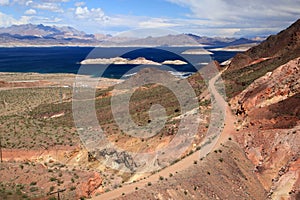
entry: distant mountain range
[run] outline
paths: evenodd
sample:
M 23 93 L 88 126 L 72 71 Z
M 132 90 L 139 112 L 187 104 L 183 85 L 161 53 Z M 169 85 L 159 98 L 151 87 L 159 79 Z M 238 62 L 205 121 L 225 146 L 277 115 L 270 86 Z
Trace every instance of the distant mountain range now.
M 28 46 L 37 45 L 44 46 L 65 45 L 91 45 L 99 42 L 96 40 L 94 35 L 88 34 L 70 27 L 45 26 L 41 24 L 39 25 L 28 24 L 26 25 L 14 25 L 10 27 L 6 28 L 0 28 L 0 42 L 1 46 Z
M 243 38 L 235 39 L 237 38 L 225 38 L 217 37 L 213 38 L 207 37 L 202 37 L 192 34 L 166 35 L 167 36 L 155 37 L 138 38 L 115 37 L 110 35 L 96 34 L 87 34 L 74 28 L 66 26 L 63 27 L 53 26 L 27 24 L 25 25 L 15 25 L 5 28 L 0 28 L 0 46 L 8 47 L 9 46 L 199 46 L 203 45 L 226 46 L 230 46 L 244 44 L 257 43 L 257 40 L 251 40 Z

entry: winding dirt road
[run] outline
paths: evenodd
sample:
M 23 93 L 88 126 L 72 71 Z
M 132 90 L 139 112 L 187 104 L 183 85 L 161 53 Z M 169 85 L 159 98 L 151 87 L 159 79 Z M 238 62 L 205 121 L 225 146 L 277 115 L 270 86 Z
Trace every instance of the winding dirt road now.
M 231 110 L 227 103 L 222 96 L 218 91 L 215 85 L 216 81 L 220 78 L 221 74 L 220 72 L 218 75 L 213 78 L 209 81 L 209 88 L 211 93 L 215 98 L 216 104 L 222 108 L 225 113 L 225 119 L 224 123 L 225 125 L 223 130 L 221 134 L 220 134 L 215 138 L 210 143 L 206 145 L 199 151 L 197 151 L 181 160 L 173 165 L 162 170 L 157 173 L 150 176 L 140 181 L 134 183 L 128 184 L 123 185 L 122 187 L 93 198 L 93 200 L 109 200 L 114 199 L 119 197 L 123 194 L 128 194 L 134 192 L 136 187 L 140 188 L 139 189 L 143 188 L 150 182 L 154 184 L 159 181 L 159 177 L 169 177 L 170 173 L 174 174 L 187 169 L 194 164 L 194 161 L 198 160 L 203 157 L 204 157 L 211 151 L 219 147 L 220 144 L 226 142 L 234 130 L 234 125 L 235 117 L 232 115 Z

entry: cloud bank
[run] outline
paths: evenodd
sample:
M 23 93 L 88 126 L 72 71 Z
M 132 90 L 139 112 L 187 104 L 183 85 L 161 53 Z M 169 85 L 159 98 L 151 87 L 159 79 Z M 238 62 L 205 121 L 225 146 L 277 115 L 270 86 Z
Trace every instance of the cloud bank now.
M 167 16 L 155 15 L 155 10 L 153 10 L 153 16 L 145 16 L 142 14 L 122 13 L 110 12 L 99 6 L 99 2 L 95 0 L 88 1 L 54 0 L 0 0 L 0 5 L 4 7 L 12 6 L 16 10 L 22 10 L 23 16 L 11 14 L 0 9 L 0 26 L 9 26 L 14 24 L 35 23 L 42 23 L 46 25 L 69 25 L 89 33 L 108 33 L 113 34 L 134 29 L 152 28 L 153 29 L 171 29 L 180 33 L 191 33 L 208 36 L 246 37 L 263 36 L 276 33 L 296 21 L 300 14 L 300 0 L 254 0 L 248 1 L 230 0 L 159 0 L 163 2 L 182 8 L 183 13 L 179 14 L 175 13 L 171 16 Z M 117 0 L 114 6 L 119 6 Z M 134 7 L 135 11 L 141 7 Z M 159 4 L 157 4 L 157 9 L 160 9 Z M 135 2 L 132 0 L 129 4 Z M 142 2 L 140 6 L 144 5 Z
M 187 17 L 191 19 L 201 20 L 197 23 L 192 23 L 196 29 L 205 29 L 213 31 L 214 29 L 218 31 L 225 31 L 225 33 L 239 36 L 248 35 L 263 35 L 278 31 L 286 27 L 299 18 L 300 14 L 300 0 L 253 0 L 249 1 L 231 0 L 166 0 L 181 6 L 189 8 L 191 12 Z

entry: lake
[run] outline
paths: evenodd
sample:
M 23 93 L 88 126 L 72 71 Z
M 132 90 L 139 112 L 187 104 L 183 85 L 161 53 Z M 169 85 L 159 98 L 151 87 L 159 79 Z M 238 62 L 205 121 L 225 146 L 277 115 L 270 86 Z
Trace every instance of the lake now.
M 217 51 L 212 55 L 186 55 L 180 54 L 186 50 L 195 48 L 197 47 L 170 47 L 148 48 L 142 47 L 138 48 L 130 47 L 99 47 L 95 48 L 89 47 L 20 47 L 16 48 L 0 48 L 0 72 L 24 72 L 47 73 L 78 73 L 79 67 L 84 67 L 88 70 L 83 70 L 85 74 L 96 76 L 100 76 L 108 78 L 126 78 L 140 70 L 142 68 L 150 66 L 138 65 L 116 65 L 112 64 L 108 65 L 81 65 L 80 62 L 85 59 L 102 58 L 108 58 L 121 57 L 130 59 L 134 59 L 141 57 L 160 63 L 167 60 L 182 60 L 187 62 L 189 64 L 183 65 L 151 66 L 165 70 L 171 71 L 175 74 L 180 75 L 183 77 L 195 72 L 213 59 L 222 62 L 231 58 L 238 52 L 231 52 Z

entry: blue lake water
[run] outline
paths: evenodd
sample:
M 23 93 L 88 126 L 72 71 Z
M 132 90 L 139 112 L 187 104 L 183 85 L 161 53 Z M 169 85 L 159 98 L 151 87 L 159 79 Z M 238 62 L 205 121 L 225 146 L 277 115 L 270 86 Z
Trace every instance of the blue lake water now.
M 0 48 L 0 72 L 25 72 L 48 73 L 77 73 L 81 66 L 85 68 L 84 73 L 95 76 L 101 76 L 109 78 L 115 78 L 128 77 L 126 75 L 135 73 L 142 68 L 149 66 L 125 65 L 80 65 L 81 61 L 88 58 L 109 58 L 120 57 L 132 59 L 141 57 L 158 62 L 162 62 L 166 60 L 182 60 L 187 62 L 187 65 L 150 66 L 188 75 L 189 74 L 195 72 L 204 65 L 212 60 L 216 60 L 222 62 L 234 56 L 237 52 L 226 52 L 218 51 L 211 55 L 184 55 L 182 54 L 185 50 L 192 49 L 191 47 L 173 47 L 151 48 L 126 48 L 122 47 L 104 48 L 80 47 L 49 47 L 45 48 L 31 47 L 23 47 L 19 48 Z

